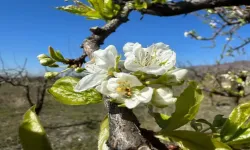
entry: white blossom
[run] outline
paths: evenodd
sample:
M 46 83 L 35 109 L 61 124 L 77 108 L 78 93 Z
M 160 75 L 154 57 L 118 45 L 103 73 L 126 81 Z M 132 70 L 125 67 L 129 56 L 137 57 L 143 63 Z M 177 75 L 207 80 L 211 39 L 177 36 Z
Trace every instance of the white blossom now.
M 101 84 L 101 82 L 107 79 L 107 78 L 110 74 L 110 69 L 114 68 L 116 63 L 117 52 L 116 48 L 112 45 L 111 45 L 106 48 L 107 49 L 102 50 L 98 50 L 93 53 L 93 58 L 88 62 L 85 65 L 86 70 L 90 73 L 82 78 L 77 84 L 74 88 L 75 91 L 78 92 L 84 91 L 94 87 L 100 84 Z
M 132 44 L 130 43 L 125 45 L 123 49 L 125 53 L 125 57 L 126 57 L 124 65 L 127 70 L 134 71 L 140 71 L 144 72 L 148 74 L 161 75 L 165 73 L 174 67 L 176 63 L 176 56 L 175 52 L 170 49 L 168 45 L 166 45 L 163 43 L 158 43 L 154 44 L 147 48 L 143 48 L 140 44 L 136 43 Z
M 127 108 L 134 108 L 141 103 L 149 103 L 151 100 L 153 93 L 153 88 L 149 87 L 143 87 L 143 85 L 139 80 L 138 78 L 132 75 L 125 73 L 116 73 L 114 74 L 115 78 L 111 78 L 107 81 L 101 82 L 103 83 L 95 88 L 101 93 L 115 99 L 117 103 L 124 103 Z M 143 88 L 138 88 L 141 87 Z
M 184 37 L 189 37 L 187 36 L 191 33 L 187 32 L 184 32 Z
M 217 25 L 217 23 L 213 21 L 212 21 L 208 24 L 213 28 L 215 28 Z
M 221 86 L 226 89 L 230 89 L 231 87 L 231 83 L 229 82 L 223 82 L 222 81 Z
M 195 37 L 199 40 L 201 40 L 203 38 L 200 36 Z

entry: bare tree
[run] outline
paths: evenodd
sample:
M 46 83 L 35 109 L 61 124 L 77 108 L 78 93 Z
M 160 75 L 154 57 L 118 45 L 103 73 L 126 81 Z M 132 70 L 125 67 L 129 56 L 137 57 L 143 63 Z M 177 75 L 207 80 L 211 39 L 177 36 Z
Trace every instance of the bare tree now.
M 236 79 L 232 79 L 234 80 L 232 81 L 225 79 L 224 75 L 230 73 L 234 73 L 234 74 L 244 84 L 248 82 L 249 75 L 246 73 L 242 73 L 242 69 L 241 68 L 237 68 L 237 66 L 233 66 L 233 64 L 218 64 L 214 66 L 201 66 L 197 67 L 190 65 L 186 68 L 188 68 L 190 72 L 190 77 L 195 80 L 198 80 L 201 85 L 202 85 L 202 89 L 211 96 L 211 104 L 214 105 L 213 99 L 213 95 L 221 96 L 231 98 L 233 98 L 235 106 L 239 104 L 241 99 L 246 97 L 250 95 L 249 94 L 246 89 L 248 85 L 245 85 L 237 83 Z M 217 105 L 221 105 L 221 103 L 219 102 L 215 104 Z M 245 69 L 243 72 L 247 72 Z M 226 86 L 231 86 L 229 87 Z
M 17 67 L 12 69 L 8 68 L 6 68 L 3 60 L 1 56 L 0 58 L 0 62 L 2 67 L 1 66 L 0 73 L 0 85 L 5 84 L 9 84 L 13 86 L 23 88 L 25 92 L 25 96 L 27 101 L 30 107 L 31 106 L 36 105 L 36 113 L 38 114 L 41 112 L 43 105 L 45 97 L 47 85 L 48 81 L 42 77 L 33 77 L 29 76 L 28 72 L 25 67 L 26 67 L 27 59 L 25 61 L 23 65 L 21 66 L 17 66 Z M 36 98 L 32 98 L 32 94 L 31 89 L 34 89 L 34 87 L 31 83 L 35 81 L 38 81 L 36 92 Z

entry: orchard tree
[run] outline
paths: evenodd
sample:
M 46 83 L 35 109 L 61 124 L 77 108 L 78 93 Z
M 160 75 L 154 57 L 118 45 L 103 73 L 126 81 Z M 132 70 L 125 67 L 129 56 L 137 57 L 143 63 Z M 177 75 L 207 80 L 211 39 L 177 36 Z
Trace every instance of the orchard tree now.
M 37 57 L 42 65 L 50 67 L 57 67 L 60 63 L 69 65 L 63 72 L 70 68 L 74 68 L 76 72 L 84 71 L 89 73 L 80 80 L 72 77 L 63 77 L 57 80 L 54 84 L 48 91 L 57 101 L 70 105 L 82 105 L 93 104 L 103 102 L 108 111 L 108 113 L 101 124 L 98 145 L 98 149 L 117 149 L 121 150 L 130 149 L 158 149 L 163 150 L 170 149 L 210 150 L 218 149 L 224 149 L 229 150 L 234 149 L 249 148 L 250 126 L 248 122 L 250 111 L 250 103 L 241 104 L 233 110 L 228 118 L 224 118 L 219 115 L 215 117 L 213 122 L 211 123 L 204 119 L 194 120 L 203 97 L 202 91 L 197 83 L 185 80 L 187 69 L 176 68 L 176 54 L 169 46 L 160 42 L 144 48 L 140 43 L 126 43 L 123 48 L 125 60 L 121 60 L 114 45 L 110 45 L 103 50 L 100 49 L 100 45 L 104 43 L 104 40 L 120 26 L 124 23 L 129 23 L 128 16 L 133 11 L 138 11 L 145 15 L 152 15 L 165 17 L 186 14 L 200 10 L 204 10 L 226 21 L 230 21 L 225 26 L 236 24 L 244 25 L 248 23 L 249 16 L 247 5 L 250 5 L 250 1 L 244 0 L 200 0 L 178 1 L 168 1 L 162 0 L 144 1 L 134 0 L 130 1 L 94 0 L 88 0 L 89 4 L 83 3 L 77 0 L 73 0 L 74 5 L 58 7 L 58 9 L 82 16 L 84 16 L 88 19 L 101 19 L 107 22 L 103 27 L 93 27 L 89 30 L 93 33 L 82 42 L 83 54 L 79 58 L 73 59 L 67 59 L 59 52 L 49 46 L 49 55 L 42 54 Z M 39 120 L 34 111 L 35 105 L 25 113 L 24 119 L 20 127 L 19 132 L 22 145 L 25 150 L 34 149 L 48 150 L 52 148 L 44 130 Z M 139 105 L 144 105 L 148 107 L 150 113 L 161 128 L 157 133 L 140 127 L 140 124 L 132 110 Z M 175 110 L 170 116 L 153 111 L 153 107 L 169 107 L 175 105 Z M 219 9 L 232 11 L 232 13 L 237 11 L 234 6 L 245 12 L 240 16 L 234 13 L 232 19 L 228 16 L 230 13 L 218 11 Z M 176 96 L 173 89 L 185 83 L 189 85 L 186 88 L 180 95 Z M 190 122 L 195 131 L 179 130 L 180 127 Z M 61 72 L 46 72 L 45 77 L 49 79 L 59 75 Z M 186 36 L 191 36 L 198 39 L 202 39 L 202 37 L 196 36 L 196 32 L 187 32 Z M 86 61 L 87 56 L 90 61 Z M 206 126 L 210 128 L 203 128 Z

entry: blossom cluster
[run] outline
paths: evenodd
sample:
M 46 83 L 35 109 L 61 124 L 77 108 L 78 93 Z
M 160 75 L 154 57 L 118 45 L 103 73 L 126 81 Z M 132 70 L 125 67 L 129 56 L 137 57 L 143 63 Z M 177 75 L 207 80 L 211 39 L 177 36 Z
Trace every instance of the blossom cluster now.
M 158 107 L 164 107 L 174 103 L 178 100 L 173 95 L 172 87 L 181 85 L 188 70 L 184 69 L 176 68 L 176 53 L 171 50 L 169 46 L 162 43 L 157 43 L 145 48 L 139 43 L 126 43 L 123 48 L 125 60 L 121 60 L 121 56 L 119 56 L 115 46 L 111 45 L 103 50 L 98 50 L 94 52 L 90 61 L 85 64 L 85 69 L 90 73 L 83 77 L 73 89 L 77 92 L 81 92 L 89 89 L 94 88 L 101 93 L 111 98 L 114 102 L 125 105 L 128 108 L 132 109 L 139 105 L 140 103 L 151 104 Z
M 226 81 L 222 83 L 222 85 L 223 87 L 228 89 L 231 88 L 232 85 L 235 84 L 238 86 L 240 86 L 245 87 L 250 85 L 250 83 L 249 76 L 250 72 L 245 70 L 243 70 L 237 73 L 229 71 L 227 74 L 222 74 L 221 76 L 226 79 Z

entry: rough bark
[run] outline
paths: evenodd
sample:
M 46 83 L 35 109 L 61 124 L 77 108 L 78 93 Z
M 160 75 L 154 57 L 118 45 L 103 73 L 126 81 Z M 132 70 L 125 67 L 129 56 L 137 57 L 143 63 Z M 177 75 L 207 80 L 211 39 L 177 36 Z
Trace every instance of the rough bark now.
M 141 10 L 141 11 L 143 14 L 147 14 L 159 16 L 174 16 L 182 14 L 187 14 L 196 11 L 204 9 L 209 9 L 217 7 L 228 6 L 235 6 L 246 5 L 250 5 L 250 1 L 246 0 L 187 0 L 185 1 L 175 2 L 171 2 L 164 4 L 154 4 L 150 6 L 146 9 Z
M 159 149 L 161 150 L 165 150 L 168 148 L 167 147 L 154 137 L 154 133 L 150 131 L 143 129 L 140 128 L 140 124 L 136 117 L 133 113 L 132 110 L 128 109 L 125 107 L 118 107 L 117 104 L 109 102 L 110 101 L 106 100 L 106 107 L 108 108 L 109 112 L 109 117 L 110 137 L 107 144 L 111 150 L 129 150 L 127 149 L 134 150 L 138 149 L 143 150 L 151 150 L 149 149 L 155 150 Z

